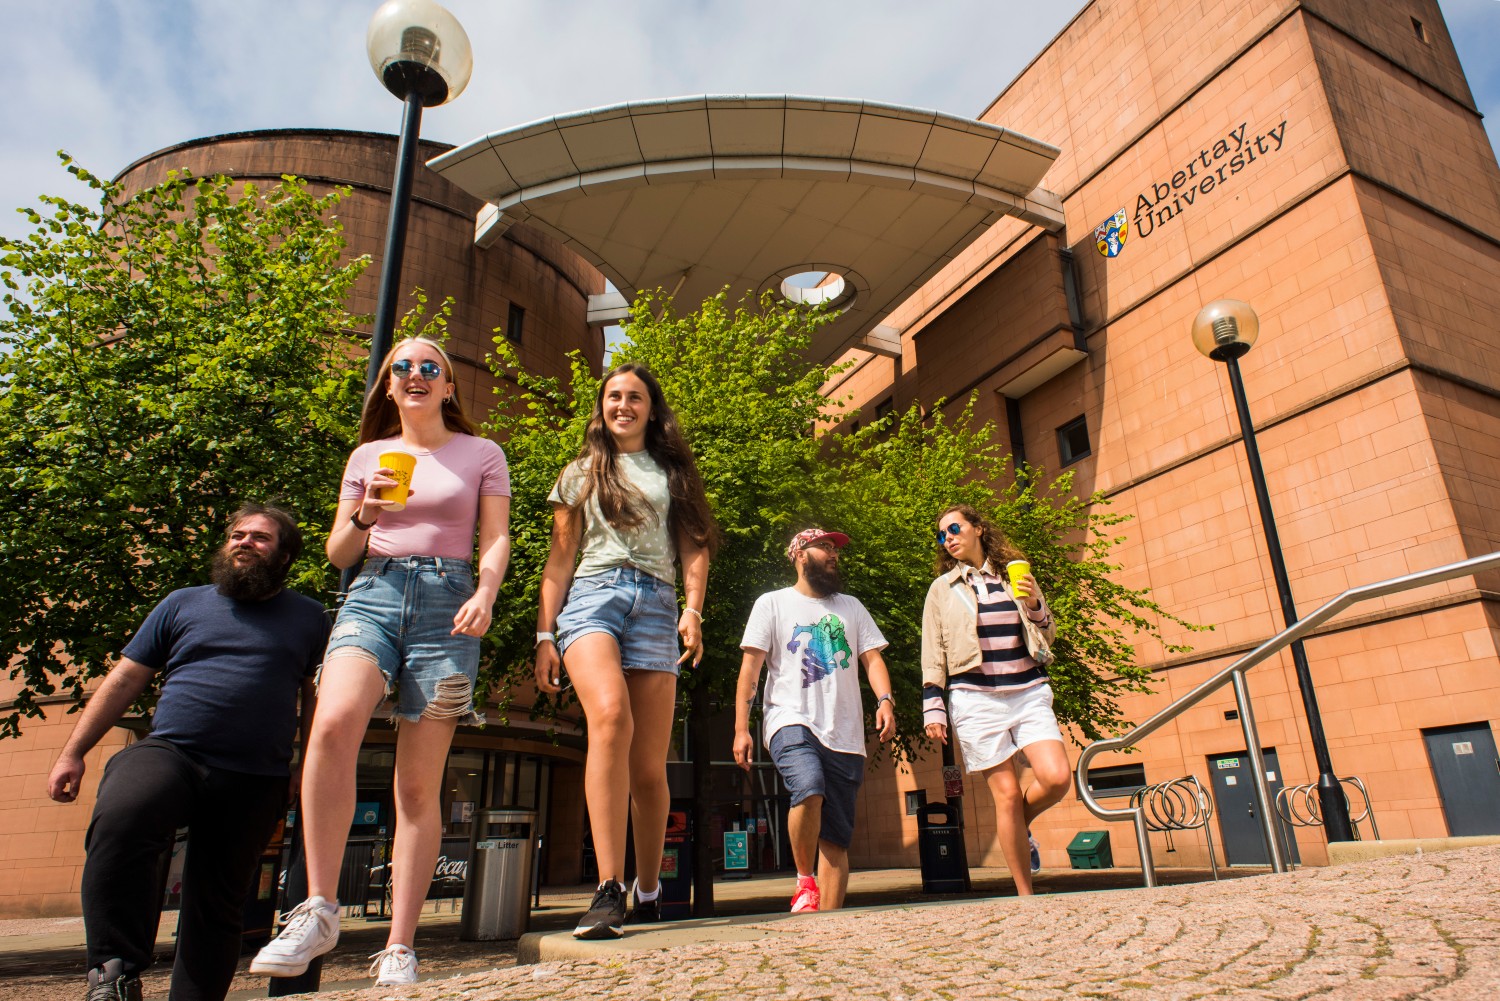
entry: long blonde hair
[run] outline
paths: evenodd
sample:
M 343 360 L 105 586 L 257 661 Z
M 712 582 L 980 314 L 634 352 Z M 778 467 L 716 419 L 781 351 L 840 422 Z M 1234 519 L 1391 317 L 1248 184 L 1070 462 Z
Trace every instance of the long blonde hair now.
M 445 375 L 452 388 L 452 395 L 443 403 L 442 412 L 445 426 L 454 432 L 477 436 L 481 433 L 464 411 L 457 382 L 453 378 L 454 367 L 450 357 L 441 344 L 429 338 L 413 336 L 397 342 L 387 354 L 380 367 L 377 378 L 365 399 L 361 418 L 358 443 L 362 444 L 395 436 L 401 429 L 399 411 L 389 391 L 392 364 L 398 349 L 404 345 L 418 343 L 432 348 L 441 356 Z

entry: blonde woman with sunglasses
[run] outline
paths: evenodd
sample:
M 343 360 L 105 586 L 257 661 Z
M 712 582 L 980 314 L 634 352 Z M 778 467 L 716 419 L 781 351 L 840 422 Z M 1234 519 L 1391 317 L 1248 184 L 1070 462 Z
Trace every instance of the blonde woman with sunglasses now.
M 1033 894 L 1032 875 L 1040 869 L 1039 847 L 1027 829 L 1037 816 L 1060 800 L 1070 787 L 1071 773 L 1060 729 L 1052 709 L 1053 697 L 1046 669 L 1028 653 L 1021 617 L 1026 616 L 1050 644 L 1055 635 L 1055 624 L 1035 579 L 1028 570 L 1012 588 L 1006 573 L 1007 562 L 1025 559 L 973 506 L 958 504 L 946 509 L 937 522 L 938 576 L 929 589 L 924 609 L 922 644 L 923 705 L 926 736 L 946 745 L 951 724 L 968 771 L 981 774 L 995 801 L 997 839 L 1020 896 Z M 1023 750 L 1030 765 L 1030 778 L 1025 780 L 1015 758 Z
M 337 944 L 339 919 L 336 895 L 343 851 L 353 816 L 357 755 L 372 713 L 389 698 L 396 734 L 393 912 L 386 948 L 372 958 L 377 987 L 415 983 L 418 963 L 412 947 L 418 916 L 429 889 L 442 835 L 441 790 L 446 758 L 457 724 L 484 724 L 473 703 L 480 648 L 508 562 L 510 486 L 506 459 L 500 447 L 481 437 L 462 407 L 451 360 L 439 344 L 421 337 L 399 342 L 382 365 L 381 376 L 364 403 L 359 444 L 346 465 L 340 501 L 326 548 L 331 563 L 342 568 L 362 564 L 334 626 L 320 674 L 317 705 L 300 789 L 310 897 L 289 914 L 282 932 L 252 961 L 251 972 L 294 977 Z M 405 505 L 386 492 L 398 486 L 398 471 L 410 477 Z M 397 452 L 416 458 L 409 472 L 396 469 Z

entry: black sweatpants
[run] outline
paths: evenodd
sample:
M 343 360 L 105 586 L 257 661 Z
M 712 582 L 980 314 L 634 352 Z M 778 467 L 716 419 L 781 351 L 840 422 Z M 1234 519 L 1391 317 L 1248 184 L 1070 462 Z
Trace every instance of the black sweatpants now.
M 205 766 L 166 740 L 149 737 L 115 754 L 106 767 L 86 840 L 87 855 L 81 884 L 89 969 L 117 957 L 128 971 L 138 973 L 150 965 L 161 912 L 160 861 L 181 826 L 189 829 L 178 936 L 171 988 L 171 1001 L 222 1001 L 229 988 L 238 962 L 244 911 L 259 857 L 287 804 L 288 778 L 234 772 Z

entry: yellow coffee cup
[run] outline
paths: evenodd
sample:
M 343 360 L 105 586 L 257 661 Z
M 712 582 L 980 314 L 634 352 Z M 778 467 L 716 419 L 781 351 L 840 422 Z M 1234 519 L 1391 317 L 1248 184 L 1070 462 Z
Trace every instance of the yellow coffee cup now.
M 381 499 L 392 501 L 384 510 L 393 512 L 403 510 L 406 506 L 417 457 L 409 453 L 397 451 L 380 453 L 378 460 L 380 467 L 389 468 L 392 476 L 397 482 L 396 486 L 383 488 L 380 493 Z
M 1031 596 L 1029 587 L 1021 580 L 1030 574 L 1031 570 L 1029 562 L 1022 560 L 1016 560 L 1006 563 L 1006 569 L 1011 589 L 1017 598 L 1027 598 Z

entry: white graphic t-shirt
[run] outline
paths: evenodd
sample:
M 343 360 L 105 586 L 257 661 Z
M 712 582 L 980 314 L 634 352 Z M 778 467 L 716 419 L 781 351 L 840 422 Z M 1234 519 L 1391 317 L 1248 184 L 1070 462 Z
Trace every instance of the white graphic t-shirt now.
M 814 599 L 790 587 L 761 595 L 755 603 L 741 642 L 742 648 L 765 651 L 767 675 L 764 696 L 765 742 L 783 726 L 804 724 L 828 750 L 865 755 L 864 716 L 859 685 L 859 657 L 866 651 L 883 649 L 888 643 L 866 609 L 857 599 L 842 593 Z

